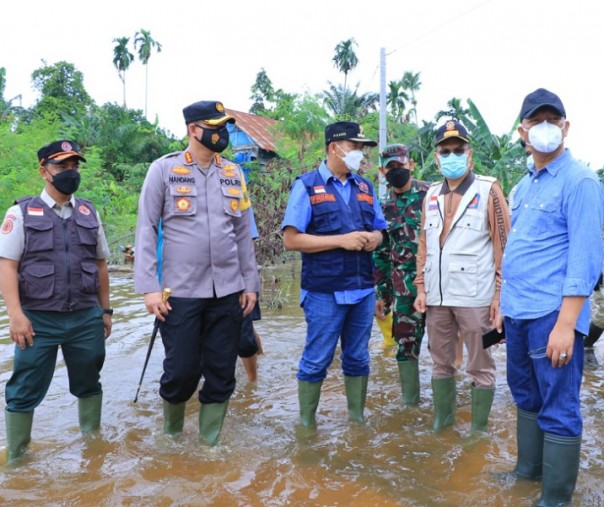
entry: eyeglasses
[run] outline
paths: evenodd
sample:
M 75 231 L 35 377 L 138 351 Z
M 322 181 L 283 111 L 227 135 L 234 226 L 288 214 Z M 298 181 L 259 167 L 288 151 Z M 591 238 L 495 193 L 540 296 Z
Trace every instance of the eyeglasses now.
M 438 152 L 438 156 L 439 155 L 446 158 L 447 157 L 453 152 L 456 155 L 462 155 L 465 153 L 466 149 L 463 147 L 457 147 L 452 150 L 447 148 L 442 149 Z

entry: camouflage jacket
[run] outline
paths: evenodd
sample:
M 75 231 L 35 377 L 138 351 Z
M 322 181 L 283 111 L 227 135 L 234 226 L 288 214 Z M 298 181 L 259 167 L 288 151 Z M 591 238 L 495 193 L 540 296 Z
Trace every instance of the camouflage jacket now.
M 373 256 L 376 267 L 375 275 L 376 297 L 384 300 L 388 306 L 392 304 L 393 297 L 398 296 L 415 297 L 417 293 L 413 283 L 416 273 L 416 257 L 420 234 L 422 206 L 424 198 L 429 187 L 428 183 L 412 179 L 412 184 L 410 189 L 402 194 L 397 194 L 390 188 L 386 198 L 382 202 L 382 208 L 387 224 L 387 236 L 378 248 L 374 252 Z

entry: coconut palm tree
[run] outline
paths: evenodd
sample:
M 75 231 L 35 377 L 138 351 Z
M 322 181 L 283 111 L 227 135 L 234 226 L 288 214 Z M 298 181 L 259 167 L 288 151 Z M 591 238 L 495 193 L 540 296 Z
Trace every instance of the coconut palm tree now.
M 146 72 L 145 79 L 145 117 L 147 114 L 148 79 L 148 64 L 153 48 L 159 53 L 162 48 L 161 44 L 152 38 L 150 31 L 142 29 L 138 32 L 136 32 L 134 40 L 134 46 L 138 51 L 139 59 L 143 65 L 145 65 Z
M 387 105 L 390 106 L 390 110 L 395 122 L 402 123 L 404 122 L 404 112 L 406 107 L 406 103 L 409 99 L 408 95 L 405 93 L 402 81 L 390 81 L 388 84 Z
M 354 38 L 349 39 L 341 42 L 335 47 L 335 53 L 332 59 L 336 68 L 345 75 L 344 82 L 344 88 L 347 88 L 347 74 L 358 65 L 359 61 L 354 51 L 354 48 L 357 44 Z
M 126 108 L 126 72 L 135 58 L 133 54 L 128 50 L 129 37 L 120 37 L 112 39 L 116 45 L 113 50 L 114 54 L 113 63 L 117 70 L 123 85 L 123 107 Z
M 419 91 L 421 84 L 420 77 L 420 73 L 414 73 L 410 71 L 406 71 L 403 76 L 401 83 L 404 90 L 409 92 L 411 96 L 412 110 L 415 118 L 415 122 L 417 126 L 419 126 L 418 122 L 417 109 L 417 102 L 415 92 Z
M 330 90 L 323 90 L 323 104 L 326 109 L 330 111 L 337 120 L 346 120 L 357 121 L 363 118 L 372 111 L 376 110 L 379 103 L 379 95 L 376 93 L 367 93 L 360 95 L 358 93 L 358 83 L 355 90 L 349 90 L 344 86 L 338 85 L 328 82 Z

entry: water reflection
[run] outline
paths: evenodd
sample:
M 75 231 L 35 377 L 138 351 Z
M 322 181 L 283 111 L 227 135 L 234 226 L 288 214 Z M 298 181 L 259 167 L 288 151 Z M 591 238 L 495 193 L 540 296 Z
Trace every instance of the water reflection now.
M 296 371 L 305 336 L 304 317 L 297 305 L 298 287 L 290 266 L 265 272 L 263 319 L 256 324 L 266 352 L 259 360 L 259 381 L 250 385 L 242 367 L 238 368 L 237 381 L 219 446 L 211 449 L 198 445 L 197 398 L 188 403 L 184 433 L 175 440 L 162 435 L 161 403 L 157 393 L 163 352 L 158 340 L 152 355 L 137 404 L 132 403 L 152 328 L 152 318 L 146 314 L 140 297 L 134 294 L 130 275 L 112 274 L 112 302 L 116 309 L 113 334 L 107 344 L 107 360 L 103 371 L 104 405 L 101 436 L 83 438 L 78 429 L 76 400 L 68 394 L 66 372 L 60 360 L 48 396 L 35 413 L 31 448 L 20 468 L 0 472 L 0 500 L 2 505 L 87 506 L 300 506 L 531 506 L 539 496 L 539 484 L 528 482 L 514 484 L 495 479 L 491 473 L 512 468 L 515 462 L 515 409 L 505 382 L 505 347 L 495 351 L 499 374 L 488 439 L 466 439 L 471 417 L 470 390 L 460 373 L 457 424 L 435 437 L 431 432 L 432 421 L 429 354 L 424 349 L 421 364 L 422 402 L 417 408 L 401 406 L 396 364 L 391 351 L 384 350 L 377 325 L 372 340 L 372 373 L 369 384 L 365 427 L 348 423 L 342 375 L 337 357 L 324 384 L 318 414 L 318 431 L 314 434 L 301 434 L 295 430 L 298 416 Z M 583 392 L 584 434 L 581 467 L 573 505 L 590 506 L 604 505 L 604 459 L 601 443 L 604 439 L 604 367 L 586 374 Z M 0 389 L 2 393 L 10 373 L 13 347 L 7 337 L 8 320 L 4 311 L 0 312 Z M 283 310 L 270 310 L 265 305 L 269 298 L 285 300 Z M 0 448 L 5 448 L 3 397 L 0 418 Z M 597 355 L 604 360 L 604 345 L 596 343 Z

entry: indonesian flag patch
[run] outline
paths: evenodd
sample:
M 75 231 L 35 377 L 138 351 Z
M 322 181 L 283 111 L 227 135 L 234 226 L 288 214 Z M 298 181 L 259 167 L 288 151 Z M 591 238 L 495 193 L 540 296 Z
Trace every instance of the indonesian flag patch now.
M 44 213 L 43 208 L 31 207 L 29 207 L 28 205 L 27 210 L 28 215 L 33 216 L 44 216 Z

